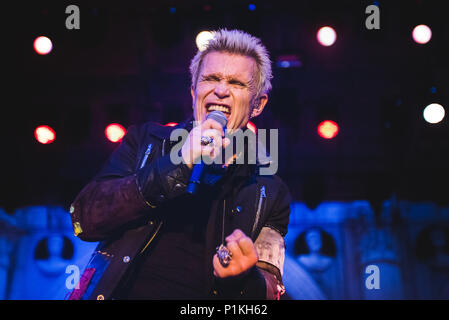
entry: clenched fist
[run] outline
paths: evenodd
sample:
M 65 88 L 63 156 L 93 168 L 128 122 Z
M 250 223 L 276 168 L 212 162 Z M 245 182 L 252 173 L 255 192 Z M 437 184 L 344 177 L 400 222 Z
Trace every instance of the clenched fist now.
M 240 230 L 236 228 L 233 233 L 226 238 L 226 245 L 232 255 L 232 259 L 227 267 L 223 267 L 220 263 L 216 253 L 213 258 L 214 275 L 219 278 L 225 278 L 243 275 L 249 271 L 258 261 L 258 256 L 253 241 Z
M 222 126 L 216 121 L 212 119 L 208 119 L 203 122 L 192 129 L 182 147 L 181 151 L 184 162 L 191 170 L 196 160 L 203 156 L 206 156 L 213 159 L 220 155 L 222 148 L 226 148 L 230 143 L 230 138 L 224 138 L 224 131 Z M 213 145 L 209 145 L 205 146 L 201 145 L 201 137 L 203 136 L 211 137 L 214 141 Z

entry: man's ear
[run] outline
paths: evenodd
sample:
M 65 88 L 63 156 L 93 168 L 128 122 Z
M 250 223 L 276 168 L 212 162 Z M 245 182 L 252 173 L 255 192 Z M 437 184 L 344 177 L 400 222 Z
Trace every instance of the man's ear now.
M 256 102 L 253 108 L 251 116 L 253 118 L 259 116 L 263 111 L 268 101 L 268 95 L 266 94 L 262 94 L 257 100 L 256 98 Z

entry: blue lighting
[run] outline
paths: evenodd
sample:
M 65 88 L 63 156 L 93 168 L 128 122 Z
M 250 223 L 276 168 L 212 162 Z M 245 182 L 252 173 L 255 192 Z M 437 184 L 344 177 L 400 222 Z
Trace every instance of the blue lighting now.
M 256 10 L 256 5 L 254 4 L 249 4 L 248 7 L 249 10 L 252 11 Z
M 299 57 L 295 55 L 285 55 L 277 57 L 276 66 L 279 68 L 299 68 L 303 65 Z
M 437 90 L 436 87 L 431 87 L 430 91 L 431 91 L 432 94 L 435 94 Z
M 169 9 L 170 13 L 174 14 L 175 12 L 176 14 L 176 8 L 174 7 L 170 7 Z

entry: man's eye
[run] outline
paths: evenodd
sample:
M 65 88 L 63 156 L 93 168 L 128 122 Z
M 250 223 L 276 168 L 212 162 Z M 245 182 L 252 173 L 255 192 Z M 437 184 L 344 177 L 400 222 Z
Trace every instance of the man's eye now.
M 207 76 L 202 78 L 204 79 L 202 80 L 207 81 L 219 81 L 218 77 L 212 76 Z
M 246 85 L 242 83 L 242 82 L 234 80 L 229 81 L 229 83 L 231 83 L 229 84 L 241 86 L 245 86 Z

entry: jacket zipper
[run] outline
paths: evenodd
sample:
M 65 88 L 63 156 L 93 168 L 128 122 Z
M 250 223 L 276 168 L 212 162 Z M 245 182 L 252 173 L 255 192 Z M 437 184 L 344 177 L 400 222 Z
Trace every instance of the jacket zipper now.
M 163 223 L 162 220 L 149 240 L 140 252 L 140 254 L 143 253 L 153 240 L 159 231 Z M 151 153 L 152 146 L 153 145 L 149 144 L 145 153 L 145 158 L 144 156 L 143 162 L 141 168 L 144 165 L 147 159 L 149 154 Z M 164 146 L 165 144 L 165 138 L 162 143 L 162 156 L 164 156 L 165 150 Z
M 152 143 L 148 144 L 146 151 L 145 150 L 144 156 L 139 169 L 142 169 L 145 165 L 148 159 L 151 154 L 152 150 Z M 166 155 L 165 154 L 165 138 L 162 143 L 162 156 Z
M 149 245 L 153 240 L 159 231 L 163 223 L 162 221 L 161 221 L 158 226 L 157 228 L 149 240 L 144 247 L 140 252 L 140 254 L 144 252 Z
M 252 235 L 254 235 L 254 233 L 257 227 L 260 217 L 262 206 L 263 202 L 266 197 L 266 195 L 265 186 L 261 186 L 260 190 L 260 194 L 259 198 L 258 205 L 254 222 L 252 230 Z
M 145 152 L 144 157 L 141 164 L 140 169 L 142 169 L 145 165 L 150 154 L 151 154 L 152 148 L 152 144 L 150 143 L 147 148 Z

